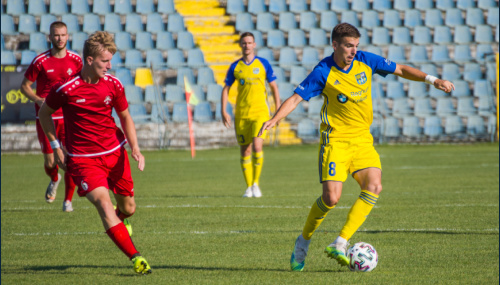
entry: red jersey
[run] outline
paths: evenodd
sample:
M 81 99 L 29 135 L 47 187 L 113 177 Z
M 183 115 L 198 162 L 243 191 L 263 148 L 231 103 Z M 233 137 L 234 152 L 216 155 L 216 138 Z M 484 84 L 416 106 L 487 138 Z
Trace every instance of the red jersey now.
M 66 134 L 66 144 L 68 155 L 76 157 L 87 157 L 98 156 L 110 153 L 118 149 L 127 142 L 122 131 L 117 127 L 112 114 L 112 107 L 118 112 L 124 111 L 128 106 L 123 86 L 117 78 L 108 73 L 95 84 L 90 84 L 83 81 L 79 73 L 55 85 L 51 90 L 45 102 L 49 107 L 55 110 L 62 108 L 64 118 Z
M 36 93 L 39 97 L 44 98 L 46 97 L 51 89 L 56 83 L 65 79 L 75 74 L 79 73 L 82 67 L 82 61 L 80 57 L 77 53 L 67 50 L 65 58 L 56 58 L 51 55 L 51 50 L 48 50 L 35 57 L 25 73 L 25 78 L 33 82 L 37 82 Z M 53 119 L 62 119 L 64 114 L 60 110 L 53 114 Z M 40 107 L 35 103 L 36 117 L 37 119 Z

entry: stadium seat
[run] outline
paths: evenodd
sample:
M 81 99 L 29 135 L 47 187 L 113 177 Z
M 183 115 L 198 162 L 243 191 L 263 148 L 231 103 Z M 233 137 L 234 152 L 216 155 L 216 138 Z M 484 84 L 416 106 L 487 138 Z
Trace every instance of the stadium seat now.
M 131 0 L 116 0 L 114 6 L 114 13 L 121 14 L 129 14 L 133 12 L 132 9 L 132 7 Z
M 152 85 L 154 84 L 153 80 L 153 76 L 152 72 L 150 68 L 145 68 L 141 67 L 143 68 L 136 68 L 135 73 L 135 80 L 134 84 L 139 87 L 143 89 L 147 86 Z
M 466 45 L 456 45 L 454 49 L 454 61 L 458 63 L 458 64 L 462 64 L 471 61 L 472 59 L 471 53 L 470 46 Z
M 72 37 L 72 42 L 71 40 L 73 50 L 78 51 L 80 54 L 83 50 L 83 48 L 85 41 L 88 37 L 88 36 L 86 33 L 82 32 L 76 32 L 78 33 L 73 33 L 71 39 Z
M 197 82 L 198 85 L 207 85 L 216 83 L 213 70 L 209 67 L 203 67 L 198 69 Z
M 378 17 L 378 12 L 373 10 L 366 10 L 362 12 L 362 19 L 361 26 L 368 29 L 372 29 L 380 26 L 380 21 Z
M 485 135 L 487 132 L 487 128 L 486 130 L 484 119 L 480 116 L 473 115 L 467 117 L 467 134 L 473 136 L 481 135 Z
M 106 14 L 104 18 L 104 30 L 113 33 L 115 33 L 123 31 L 120 17 L 118 14 L 110 13 L 108 14 Z
M 305 67 L 296 66 L 292 66 L 290 72 L 290 83 L 296 85 L 300 84 L 306 77 L 308 73 Z
M 463 116 L 472 115 L 477 113 L 476 107 L 474 105 L 473 98 L 471 97 L 459 97 L 457 100 L 457 113 L 459 116 Z
M 111 13 L 111 6 L 109 0 L 93 0 L 93 7 L 92 11 L 94 14 L 105 15 Z
M 89 13 L 90 11 L 89 7 L 88 0 L 72 0 L 71 3 L 71 13 L 74 14 L 79 15 L 83 15 Z
M 205 93 L 202 86 L 200 85 L 191 85 L 192 91 L 200 102 L 206 101 L 206 98 Z
M 436 99 L 436 114 L 441 117 L 451 115 L 456 113 L 456 109 L 453 105 L 452 99 L 448 97 L 441 97 Z
M 463 124 L 462 119 L 458 116 L 446 116 L 445 119 L 445 134 L 450 135 L 454 135 L 464 133 L 465 130 Z
M 291 66 L 296 65 L 298 64 L 297 59 L 296 53 L 295 53 L 294 49 L 293 49 L 289 47 L 286 47 L 281 49 L 279 59 L 279 66 L 285 69 L 289 69 Z
M 261 13 L 257 14 L 256 24 L 256 28 L 257 30 L 265 32 L 269 32 L 275 29 L 274 16 L 270 13 Z
M 50 14 L 51 14 L 60 16 L 68 13 L 68 7 L 66 1 L 67 0 L 51 0 L 50 3 L 50 10 L 49 8 Z
M 389 137 L 396 138 L 400 136 L 401 135 L 401 131 L 399 126 L 399 122 L 397 118 L 391 117 L 387 117 L 384 119 L 383 128 L 383 132 L 385 137 Z
M 249 31 L 254 35 L 254 40 L 256 44 L 257 47 L 264 47 L 264 43 L 262 33 L 261 31 L 253 30 Z
M 309 100 L 308 113 L 307 115 L 309 118 L 316 119 L 320 117 L 321 110 L 323 106 L 324 102 L 321 96 L 317 96 L 319 97 L 315 97 Z M 292 94 L 289 96 L 293 95 L 293 90 L 292 88 Z
M 487 9 L 491 7 L 495 7 L 498 8 L 498 2 L 497 2 L 493 0 L 479 0 L 477 4 L 477 7 L 483 9 Z
M 414 28 L 413 43 L 420 45 L 428 45 L 432 42 L 431 37 L 431 33 L 429 28 L 427 27 L 422 26 L 418 26 Z
M 24 34 L 29 34 L 37 31 L 35 16 L 27 14 L 23 14 L 19 16 L 18 28 L 18 32 Z
M 284 34 L 282 31 L 278 30 L 272 30 L 268 32 L 267 45 L 268 47 L 273 48 L 280 48 L 285 46 L 285 41 Z
M 183 68 L 185 67 L 177 69 L 177 85 L 184 87 L 184 78 L 185 76 L 189 83 L 195 84 L 195 79 L 193 71 L 191 68 Z
M 358 28 L 359 33 L 360 31 L 361 36 L 359 40 L 359 45 L 362 46 L 367 46 L 371 44 L 369 35 L 368 34 L 368 30 L 364 28 Z M 331 44 L 331 42 L 328 43 Z
M 400 12 L 395 10 L 386 10 L 385 12 L 384 10 L 383 25 L 384 27 L 389 28 L 396 28 L 401 27 L 401 23 Z
M 175 85 L 166 85 L 166 89 L 165 98 L 166 102 L 173 103 L 185 102 L 185 95 L 183 89 L 183 87 Z
M 319 54 L 317 49 L 315 48 L 309 47 L 305 47 L 303 51 L 301 62 L 302 65 L 308 69 L 312 69 L 314 66 L 318 64 L 319 60 Z
M 141 16 L 139 14 L 131 13 L 132 14 L 127 14 L 126 19 L 125 27 L 125 31 L 131 33 L 137 33 L 143 31 L 144 31 L 142 20 Z
M 455 5 L 454 0 L 437 0 L 436 3 L 436 8 L 443 11 L 448 11 L 446 10 L 451 9 L 455 8 Z
M 338 23 L 337 15 L 332 11 L 322 11 L 320 14 L 320 27 L 328 32 L 331 32 L 332 30 Z
M 435 88 L 434 86 L 430 86 L 429 89 L 429 96 L 433 98 L 435 98 L 449 96 L 450 94 L 443 91 Z
M 318 22 L 316 18 L 316 14 L 315 13 L 310 11 L 308 11 L 300 13 L 300 26 L 299 24 L 300 29 L 307 31 L 318 27 Z
M 140 14 L 150 14 L 155 12 L 154 2 L 156 1 L 152 0 L 139 0 L 141 1 L 136 1 L 136 12 Z
M 448 9 L 446 10 L 445 25 L 452 27 L 462 25 L 464 24 L 464 20 L 462 16 L 462 12 L 461 10 L 456 8 L 451 8 L 453 9 Z
M 311 0 L 310 5 L 310 11 L 317 12 L 315 13 L 319 13 L 323 11 L 327 11 L 329 10 L 329 6 L 327 2 L 327 0 Z
M 44 0 L 32 0 L 28 1 L 28 13 L 32 15 L 40 16 L 47 13 L 45 2 Z M 23 4 L 23 1 L 18 1 L 14 0 L 13 2 L 16 2 L 17 5 L 22 4 Z M 24 5 L 22 5 L 22 9 L 24 9 Z M 24 14 L 24 10 L 23 12 L 20 14 Z M 9 0 L 8 2 L 12 1 L 13 0 Z M 10 13 L 8 14 L 12 14 L 14 13 Z
M 123 66 L 123 62 L 119 51 L 117 51 L 113 56 L 111 60 L 111 61 L 112 68 L 110 69 L 115 69 L 119 67 Z M 86 37 L 82 40 L 84 41 L 87 37 L 87 34 L 82 32 L 81 34 L 82 34 Z M 83 48 L 83 42 L 82 44 L 82 50 Z
M 91 34 L 97 31 L 101 31 L 102 30 L 100 22 L 99 16 L 95 14 L 85 14 L 83 17 L 83 26 L 82 31 L 88 33 L 86 34 Z
M 457 8 L 459 8 L 463 10 L 466 10 L 468 8 L 474 8 L 475 6 L 474 4 L 475 0 L 457 0 Z
M 294 93 L 295 86 L 293 84 L 286 82 L 278 82 L 277 85 L 278 85 L 278 89 L 280 94 L 280 98 L 282 102 L 292 96 Z
M 236 16 L 236 20 L 235 27 L 237 31 L 246 31 L 253 30 L 254 28 L 254 23 L 253 23 L 251 14 L 247 13 L 241 13 Z
M 290 0 L 289 3 L 289 9 L 291 12 L 298 13 L 302 12 L 307 10 L 307 7 L 306 0 Z
M 410 30 L 406 27 L 395 27 L 393 31 L 393 43 L 397 45 L 409 45 L 412 41 L 411 42 Z
M 334 51 L 332 46 L 327 46 L 326 48 L 325 46 L 323 53 L 323 57 L 331 56 Z
M 167 50 L 175 48 L 174 40 L 173 39 L 172 34 L 173 33 L 164 31 L 165 32 L 159 32 L 157 33 L 156 42 L 156 48 L 162 50 Z
M 146 67 L 150 67 L 152 63 L 154 69 L 163 69 L 165 65 L 164 59 L 163 58 L 162 51 L 161 51 L 157 49 L 151 49 L 146 51 Z
M 492 61 L 495 57 L 495 53 L 494 52 L 491 44 L 480 44 L 476 46 L 476 58 L 475 58 L 477 62 L 483 63 L 488 60 L 489 57 Z
M 422 25 L 422 20 L 420 11 L 415 9 L 410 9 L 412 10 L 406 10 L 405 13 L 404 22 L 404 26 L 410 28 L 414 28 Z
M 434 111 L 431 105 L 430 99 L 428 98 L 417 98 L 416 100 L 415 98 L 414 109 L 414 113 L 416 117 L 422 118 L 430 115 L 434 113 Z
M 391 8 L 391 2 L 393 1 L 385 0 L 374 0 L 372 6 L 373 4 L 373 9 L 379 11 L 383 11 L 390 10 Z
M 480 96 L 478 102 L 478 114 L 482 116 L 488 116 L 494 114 L 496 114 L 494 99 L 492 96 Z
M 308 119 L 303 119 L 299 121 L 297 128 L 297 136 L 303 139 L 313 139 L 318 137 L 319 135 L 319 130 L 318 125 L 314 120 Z
M 120 80 L 121 84 L 125 86 L 134 84 L 134 80 L 131 73 L 130 69 L 126 68 L 117 68 L 115 72 L 115 76 Z
M 356 27 L 360 26 L 356 11 L 342 11 L 341 16 L 341 22 L 346 23 L 348 23 Z
M 27 65 L 31 64 L 32 60 L 37 56 L 37 53 L 35 51 L 29 50 L 23 50 L 21 53 L 21 59 L 20 64 L 23 65 Z
M 284 69 L 278 66 L 272 66 L 273 71 L 276 77 L 276 82 L 284 82 L 286 81 L 286 77 L 285 74 Z M 312 49 L 315 50 L 317 49 Z
M 365 10 L 370 10 L 370 5 L 368 0 L 352 0 L 351 3 L 351 10 L 358 12 L 367 11 Z
M 499 18 L 499 11 L 498 7 L 496 8 L 489 8 L 487 11 L 487 24 L 493 26 L 497 26 L 498 28 Z
M 469 87 L 469 83 L 467 81 L 459 80 L 454 80 L 453 83 L 456 89 L 451 91 L 451 95 L 454 97 L 467 97 L 471 95 L 471 91 Z
M 162 16 L 158 13 L 152 13 L 147 16 L 146 29 L 146 31 L 150 32 L 154 34 L 165 31 L 165 27 Z
M 409 116 L 403 118 L 403 128 L 402 132 L 404 136 L 411 137 L 417 137 L 421 135 L 422 131 L 422 130 L 419 123 L 419 118 L 411 116 Z
M 63 14 L 61 21 L 65 23 L 67 26 L 68 33 L 80 32 L 79 20 L 78 22 L 78 16 L 73 14 L 65 14 L 64 16 Z
M 389 31 L 387 28 L 379 27 L 375 27 L 377 28 L 373 28 L 372 39 L 372 44 L 382 46 L 390 44 L 390 40 Z
M 178 68 L 183 66 L 184 64 L 185 66 L 184 53 L 179 49 L 171 49 L 167 50 L 167 59 L 166 63 L 168 67 L 174 68 Z
M 443 70 L 442 68 L 441 78 L 446 80 L 453 81 L 453 82 L 456 80 L 461 78 L 461 73 L 458 65 L 453 63 L 446 63 L 444 64 L 443 65 Z
M 6 7 L 6 13 L 11 15 L 18 16 L 25 14 L 25 10 L 24 1 L 14 0 L 7 0 Z M 2 10 L 3 12 L 3 8 L 2 6 Z
M 273 52 L 271 49 L 267 48 L 260 48 L 257 52 L 257 54 L 258 56 L 263 58 L 269 61 L 270 62 L 275 62 Z
M 288 31 L 292 29 L 296 29 L 297 28 L 297 24 L 295 18 L 295 14 L 294 14 L 290 12 L 282 12 L 284 13 L 280 13 L 279 16 L 278 28 L 283 31 Z
M 435 9 L 425 10 L 425 26 L 429 27 L 433 27 L 442 26 L 443 24 L 442 11 Z
M 227 0 L 227 3 L 226 10 L 228 14 L 236 14 L 241 13 L 245 11 L 243 0 Z
M 247 9 L 248 12 L 254 14 L 262 13 L 266 12 L 266 7 L 264 1 L 265 0 L 248 0 L 248 4 Z
M 347 0 L 338 0 L 334 1 L 331 1 L 331 5 L 330 9 L 337 12 L 345 11 L 350 10 L 349 3 L 349 1 Z
M 214 83 L 207 85 L 207 101 L 213 103 L 220 103 L 221 99 L 221 95 L 223 87 L 218 84 Z
M 49 47 L 47 41 L 47 36 L 43 33 L 36 32 L 30 34 L 29 43 L 29 49 L 32 50 L 36 51 L 38 53 L 48 50 Z
M 184 21 L 183 17 L 179 14 L 177 13 L 173 13 L 168 16 L 167 24 L 168 23 L 167 27 L 167 31 L 172 32 L 180 32 L 185 30 Z
M 400 63 L 404 63 L 407 61 L 405 55 L 405 49 L 403 46 L 389 45 L 388 47 L 388 51 L 387 58 L 394 62 Z
M 482 97 L 484 96 L 489 97 L 493 97 L 493 92 L 490 81 L 486 80 L 479 79 L 474 81 L 474 88 L 473 95 L 476 97 Z
M 205 62 L 203 52 L 198 48 L 194 48 L 187 51 L 187 65 L 190 67 L 200 67 L 205 66 Z
M 120 51 L 124 51 L 129 50 L 133 48 L 131 34 L 127 32 L 116 32 L 114 37 L 117 48 Z
M 399 99 L 394 99 L 393 103 L 392 112 L 393 116 L 399 118 L 403 118 L 403 117 L 411 115 L 413 112 L 411 109 L 408 101 L 407 98 L 397 98 Z
M 312 29 L 309 34 L 309 45 L 315 47 L 323 47 L 327 45 L 328 45 L 327 38 L 327 36 L 324 30 L 318 28 L 316 29 Z
M 152 34 L 148 32 L 138 32 L 136 35 L 135 44 L 135 48 L 139 50 L 144 51 L 154 49 L 153 39 L 152 38 Z
M 408 97 L 412 98 L 416 98 L 425 97 L 428 95 L 427 87 L 425 83 L 423 82 L 411 81 L 409 82 L 408 93 Z
M 216 104 L 215 119 L 218 121 L 222 120 L 221 117 L 221 104 Z M 233 107 L 229 102 L 226 106 L 226 112 L 233 118 L 234 118 Z
M 144 101 L 141 88 L 139 86 L 131 85 L 125 85 L 124 88 L 128 103 L 131 104 L 143 103 Z
M 459 44 L 470 44 L 472 41 L 472 37 L 469 26 L 462 25 L 461 26 L 457 26 L 455 27 L 454 36 L 454 43 Z
M 422 10 L 428 10 L 433 9 L 433 0 L 415 0 L 415 9 Z
M 493 41 L 492 30 L 490 26 L 486 25 L 478 25 L 480 26 L 476 26 L 475 37 L 475 42 L 483 44 L 491 44 Z
M 368 46 L 366 49 L 366 51 L 377 55 L 383 56 L 383 53 L 381 47 L 377 46 Z
M 269 12 L 277 14 L 279 14 L 287 11 L 287 7 L 286 0 L 272 0 L 274 1 L 269 1 Z
M 434 43 L 442 45 L 446 44 L 450 44 L 452 41 L 452 37 L 450 28 L 446 26 L 436 26 L 434 29 Z
M 432 47 L 432 54 L 431 61 L 435 62 L 436 63 L 442 63 L 449 62 L 450 60 L 448 48 L 446 45 L 435 45 L 433 46 Z
M 5 50 L 1 52 L 1 64 L 4 65 L 14 65 L 16 64 L 16 60 L 15 56 L 13 52 L 9 50 Z
M 296 123 L 297 122 L 301 121 L 303 119 L 307 116 L 307 113 L 303 104 L 304 103 L 299 103 L 295 109 L 289 114 L 288 114 L 286 118 L 291 121 Z
M 427 116 L 426 118 L 425 116 L 424 127 L 424 135 L 434 138 L 439 136 L 443 134 L 443 129 L 441 123 L 441 118 L 436 116 Z
M 406 97 L 405 94 L 404 88 L 403 87 L 403 83 L 402 83 L 398 81 L 389 81 L 387 84 L 387 97 L 393 99 L 397 99 Z
M 491 81 L 495 81 L 496 80 L 497 68 L 496 63 L 492 62 L 487 62 L 486 65 L 486 79 Z
M 413 4 L 412 0 L 395 0 L 393 5 L 394 9 L 399 11 L 401 11 L 399 12 L 408 10 L 413 9 Z
M 40 23 L 39 30 L 41 33 L 50 34 L 50 25 L 57 20 L 56 16 L 49 14 L 45 14 L 40 16 Z
M 179 123 L 188 122 L 187 105 L 188 104 L 182 103 L 176 103 L 173 105 L 172 120 L 174 122 Z
M 213 121 L 212 116 L 211 107 L 209 102 L 200 102 L 200 103 L 194 106 L 194 112 L 193 117 L 194 121 L 202 123 L 208 123 Z
M 166 103 L 158 104 L 154 103 L 152 106 L 151 111 L 151 121 L 156 123 L 167 122 L 171 121 L 170 117 L 167 104 Z
M 128 109 L 129 109 L 130 114 L 135 124 L 147 123 L 150 119 L 150 115 L 147 114 L 145 106 L 141 103 L 142 104 L 130 104 Z
M 124 63 L 126 68 L 134 69 L 145 65 L 142 58 L 142 52 L 138 50 L 134 49 L 130 49 L 125 51 L 125 61 Z
M 472 26 L 483 25 L 484 23 L 483 11 L 481 9 L 477 8 L 467 8 L 466 10 L 466 14 L 465 18 L 466 22 L 466 25 Z

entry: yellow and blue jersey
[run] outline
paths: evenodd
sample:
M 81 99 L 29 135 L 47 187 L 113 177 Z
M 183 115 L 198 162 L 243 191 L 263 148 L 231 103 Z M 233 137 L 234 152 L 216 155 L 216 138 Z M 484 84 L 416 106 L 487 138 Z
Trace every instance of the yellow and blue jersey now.
M 368 52 L 358 51 L 355 56 L 348 70 L 341 69 L 335 62 L 332 55 L 323 59 L 294 91 L 304 99 L 308 101 L 311 98 L 321 94 L 324 98 L 324 103 L 320 112 L 321 118 L 321 137 L 324 143 L 329 141 L 329 138 L 352 138 L 369 133 L 369 128 L 373 119 L 372 94 L 372 76 L 376 73 L 384 77 L 388 74 L 393 73 L 396 68 L 396 63 L 377 55 Z
M 230 87 L 236 80 L 238 85 L 238 93 L 236 101 L 235 118 L 244 119 L 255 119 L 263 117 L 269 117 L 269 108 L 266 101 L 267 95 L 265 81 L 271 82 L 277 79 L 275 76 L 271 66 L 267 60 L 263 58 L 255 56 L 253 60 L 248 64 L 245 63 L 242 58 L 232 63 L 226 75 L 225 84 Z

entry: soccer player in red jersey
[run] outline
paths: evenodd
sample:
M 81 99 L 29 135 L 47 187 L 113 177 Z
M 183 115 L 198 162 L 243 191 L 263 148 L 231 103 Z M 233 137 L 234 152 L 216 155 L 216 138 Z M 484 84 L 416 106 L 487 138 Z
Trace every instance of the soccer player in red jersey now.
M 52 203 L 54 201 L 61 176 L 58 172 L 58 167 L 54 160 L 53 152 L 38 120 L 38 113 L 40 108 L 53 85 L 58 82 L 80 72 L 82 65 L 82 61 L 79 55 L 66 49 L 66 45 L 68 40 L 68 36 L 66 24 L 62 22 L 53 22 L 50 27 L 50 31 L 49 38 L 52 44 L 52 48 L 35 57 L 25 73 L 25 77 L 21 85 L 21 92 L 31 100 L 35 102 L 36 117 L 36 127 L 38 138 L 44 158 L 44 164 L 45 172 L 51 179 L 45 194 L 45 198 L 48 203 Z M 65 197 L 63 203 L 63 211 L 68 212 L 73 211 L 72 202 L 75 185 L 67 172 L 64 176 L 65 184 Z M 63 119 L 63 113 L 59 110 L 52 115 L 56 129 L 57 135 L 61 140 L 64 140 L 65 134 Z M 36 80 L 37 86 L 37 90 L 36 95 L 31 86 Z
M 106 73 L 111 67 L 111 59 L 117 48 L 110 33 L 99 31 L 89 36 L 84 45 L 83 52 L 84 65 L 80 73 L 70 77 L 52 88 L 39 112 L 40 122 L 54 152 L 54 158 L 61 168 L 66 169 L 79 187 L 77 195 L 86 197 L 97 209 L 107 234 L 113 241 L 132 261 L 136 272 L 144 274 L 152 273 L 148 263 L 136 249 L 123 222 L 128 217 L 134 214 L 136 206 L 134 198 L 133 182 L 127 152 L 123 146 L 127 141 L 130 145 L 132 157 L 137 161 L 139 170 L 144 171 L 145 160 L 139 149 L 134 123 L 128 109 L 128 105 L 123 86 L 117 78 Z M 61 107 L 65 118 L 67 154 L 62 150 L 57 139 L 55 127 L 50 116 Z M 118 128 L 112 116 L 113 107 L 117 112 L 123 131 Z M 109 195 L 109 190 L 113 191 L 118 206 L 115 211 Z

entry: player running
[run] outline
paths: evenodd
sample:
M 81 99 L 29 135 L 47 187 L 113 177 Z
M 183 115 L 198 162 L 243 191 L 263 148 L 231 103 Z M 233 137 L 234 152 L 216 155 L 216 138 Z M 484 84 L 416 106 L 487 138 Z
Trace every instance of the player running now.
M 280 99 L 275 76 L 271 66 L 266 59 L 256 56 L 254 50 L 256 46 L 254 35 L 249 32 L 245 32 L 240 37 L 239 43 L 242 51 L 242 57 L 231 64 L 226 76 L 225 83 L 221 96 L 221 115 L 223 123 L 227 128 L 231 128 L 231 117 L 226 110 L 229 90 L 233 83 L 237 80 L 238 88 L 238 93 L 235 111 L 235 130 L 238 143 L 240 146 L 240 163 L 247 187 L 243 197 L 261 197 L 262 195 L 259 185 L 259 180 L 263 165 L 263 143 L 266 133 L 258 134 L 263 122 L 269 120 L 270 116 L 269 108 L 266 101 L 267 95 L 265 81 L 267 80 L 272 91 L 275 100 L 276 110 L 280 107 Z
M 67 27 L 65 23 L 58 21 L 51 23 L 49 38 L 52 44 L 52 48 L 35 57 L 25 73 L 25 77 L 20 88 L 21 92 L 31 100 L 35 102 L 37 136 L 39 141 L 44 158 L 44 166 L 46 174 L 52 179 L 46 189 L 45 198 L 48 203 L 52 203 L 55 199 L 61 176 L 58 172 L 58 166 L 55 162 L 53 152 L 39 122 L 38 115 L 39 110 L 42 105 L 52 86 L 56 83 L 80 72 L 82 65 L 82 61 L 79 55 L 71 51 L 67 50 L 66 46 L 68 39 Z M 68 212 L 73 211 L 72 203 L 72 199 L 75 189 L 75 185 L 69 174 L 66 171 L 64 175 L 65 185 L 65 197 L 63 203 L 63 211 Z M 62 111 L 58 110 L 52 115 L 57 135 L 62 141 L 64 146 L 65 131 Z M 36 80 L 36 94 L 31 87 Z
M 81 72 L 54 86 L 47 97 L 39 113 L 40 122 L 54 152 L 56 161 L 62 169 L 67 169 L 79 187 L 78 194 L 87 198 L 97 209 L 107 234 L 120 249 L 132 260 L 135 272 L 145 274 L 151 273 L 151 268 L 135 247 L 123 222 L 127 218 L 134 214 L 136 206 L 134 198 L 134 187 L 127 152 L 124 147 L 125 142 L 130 142 L 131 154 L 138 163 L 139 170 L 144 171 L 145 160 L 139 149 L 134 123 L 130 115 L 123 85 L 117 78 L 106 73 L 111 67 L 111 59 L 117 48 L 110 33 L 98 31 L 91 35 L 85 42 L 83 50 L 84 65 Z M 65 118 L 67 155 L 61 148 L 57 139 L 55 127 L 50 116 L 61 107 Z M 118 114 L 124 134 L 116 125 L 112 115 L 113 107 Z M 113 191 L 118 206 L 115 211 L 109 195 L 109 190 Z
M 263 124 L 261 132 L 270 129 L 295 109 L 300 102 L 319 95 L 324 96 L 324 103 L 320 113 L 321 117 L 319 157 L 319 177 L 324 192 L 313 204 L 301 235 L 297 238 L 290 262 L 292 271 L 302 271 L 312 235 L 330 211 L 335 207 L 341 196 L 343 183 L 350 172 L 361 188 L 361 194 L 348 213 L 347 219 L 337 238 L 325 248 L 325 253 L 344 267 L 349 261 L 346 255 L 349 240 L 363 223 L 377 201 L 382 190 L 381 178 L 382 174 L 380 158 L 373 146 L 373 138 L 369 130 L 373 117 L 371 89 L 372 77 L 375 73 L 385 77 L 389 73 L 414 81 L 424 81 L 445 92 L 449 92 L 455 87 L 451 82 L 439 79 L 409 66 L 397 64 L 378 55 L 358 50 L 360 33 L 353 25 L 342 23 L 333 28 L 331 39 L 334 51 L 332 55 L 324 58 L 295 90 L 293 96 L 286 100 L 273 118 Z

